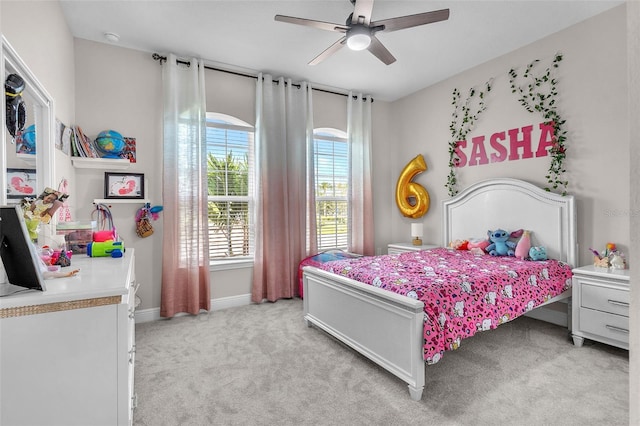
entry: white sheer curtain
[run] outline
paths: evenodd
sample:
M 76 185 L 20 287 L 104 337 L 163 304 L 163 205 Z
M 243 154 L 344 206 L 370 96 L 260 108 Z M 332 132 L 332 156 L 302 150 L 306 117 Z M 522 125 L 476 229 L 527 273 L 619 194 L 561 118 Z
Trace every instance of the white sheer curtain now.
M 298 291 L 298 264 L 308 253 L 307 249 L 316 252 L 315 228 L 315 205 L 312 178 L 313 173 L 308 173 L 308 168 L 313 165 L 311 150 L 313 139 L 312 106 L 311 86 L 307 83 L 300 83 L 298 88 L 291 81 L 281 78 L 275 83 L 270 75 L 260 74 L 257 79 L 256 102 L 256 139 L 258 190 L 256 213 L 256 236 L 252 294 L 252 301 L 275 300 L 294 297 Z M 312 231 L 307 235 L 307 222 Z
M 161 307 L 161 317 L 171 317 L 180 312 L 198 314 L 201 309 L 210 310 L 210 293 L 206 171 L 206 113 L 204 67 L 202 60 L 192 58 L 189 66 L 177 63 L 175 54 L 169 54 L 163 68 L 164 126 L 163 163 L 163 245 Z
M 349 223 L 350 235 L 348 247 L 348 251 L 367 255 L 373 255 L 375 251 L 374 244 L 373 204 L 372 197 L 371 136 L 371 107 L 372 101 L 371 97 L 365 97 L 361 94 L 354 94 L 350 91 L 347 100 L 347 132 L 348 136 L 350 165 L 349 184 L 350 191 L 349 202 Z

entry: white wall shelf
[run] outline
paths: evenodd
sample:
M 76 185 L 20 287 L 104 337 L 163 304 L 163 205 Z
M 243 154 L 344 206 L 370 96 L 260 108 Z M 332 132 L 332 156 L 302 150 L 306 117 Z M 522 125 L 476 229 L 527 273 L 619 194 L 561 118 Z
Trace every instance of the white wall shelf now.
M 121 170 L 128 169 L 131 164 L 128 159 L 112 158 L 94 158 L 76 157 L 72 157 L 72 163 L 75 168 L 89 168 L 94 169 L 117 170 Z
M 119 199 L 115 198 L 117 199 L 95 199 L 93 200 L 93 204 L 105 204 L 109 205 L 114 204 L 134 204 L 136 203 L 141 204 L 145 204 L 150 203 L 150 199 Z

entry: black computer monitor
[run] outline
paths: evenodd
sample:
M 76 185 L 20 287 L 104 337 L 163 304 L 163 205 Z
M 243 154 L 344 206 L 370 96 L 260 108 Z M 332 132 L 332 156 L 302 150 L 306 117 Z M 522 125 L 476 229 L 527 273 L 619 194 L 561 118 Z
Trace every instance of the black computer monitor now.
M 43 274 L 40 268 L 40 260 L 36 252 L 36 248 L 30 239 L 24 218 L 22 209 L 18 206 L 0 206 L 0 255 L 9 282 L 0 284 L 0 296 L 11 294 L 30 289 L 44 291 L 45 289 Z

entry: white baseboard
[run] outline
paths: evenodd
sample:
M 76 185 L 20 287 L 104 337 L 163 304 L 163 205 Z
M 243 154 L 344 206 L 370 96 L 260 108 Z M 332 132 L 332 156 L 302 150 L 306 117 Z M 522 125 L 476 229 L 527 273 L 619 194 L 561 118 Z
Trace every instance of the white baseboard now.
M 248 294 L 215 299 L 211 299 L 211 312 L 215 311 L 235 307 L 247 305 L 251 304 L 251 295 Z M 160 316 L 160 308 L 150 308 L 152 309 L 136 310 L 135 313 L 135 322 L 138 323 L 150 322 L 162 319 Z M 187 315 L 189 314 L 178 314 L 175 316 Z

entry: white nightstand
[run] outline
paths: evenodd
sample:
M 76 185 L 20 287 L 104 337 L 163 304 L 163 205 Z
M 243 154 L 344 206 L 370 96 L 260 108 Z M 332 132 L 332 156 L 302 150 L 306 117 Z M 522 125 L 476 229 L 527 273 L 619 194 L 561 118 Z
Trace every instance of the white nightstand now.
M 422 244 L 424 245 L 414 245 L 410 242 L 408 243 L 393 243 L 388 245 L 388 254 L 398 254 L 411 251 L 416 251 L 437 248 L 439 245 Z
M 628 269 L 622 270 L 601 268 L 590 265 L 573 269 L 572 306 L 572 334 L 574 345 L 581 347 L 585 338 L 629 350 L 629 308 L 630 298 L 629 287 L 630 275 Z

